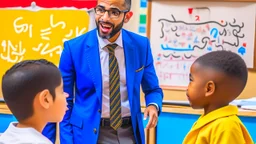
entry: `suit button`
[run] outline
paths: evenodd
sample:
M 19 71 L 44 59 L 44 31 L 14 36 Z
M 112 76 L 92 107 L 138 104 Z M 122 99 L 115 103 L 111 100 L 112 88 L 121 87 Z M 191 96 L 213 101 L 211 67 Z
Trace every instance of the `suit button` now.
M 102 110 L 98 109 L 98 112 L 101 113 L 101 111 Z
M 97 129 L 95 127 L 93 130 L 95 134 L 97 133 Z

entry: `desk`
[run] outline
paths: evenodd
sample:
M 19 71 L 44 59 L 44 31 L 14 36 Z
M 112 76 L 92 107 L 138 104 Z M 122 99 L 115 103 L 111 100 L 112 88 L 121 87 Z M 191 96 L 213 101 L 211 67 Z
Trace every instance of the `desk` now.
M 184 138 L 188 132 L 191 128 L 193 124 L 199 117 L 203 112 L 203 110 L 195 110 L 189 107 L 174 106 L 168 105 L 163 105 L 162 113 L 159 117 L 159 119 L 157 127 L 155 131 L 156 132 L 149 132 L 148 137 L 155 137 L 155 139 L 151 139 L 149 143 L 152 144 L 164 144 L 168 143 L 175 144 L 181 144 Z M 238 116 L 239 114 L 239 117 L 246 127 L 251 135 L 254 141 L 256 141 L 256 111 L 240 110 Z

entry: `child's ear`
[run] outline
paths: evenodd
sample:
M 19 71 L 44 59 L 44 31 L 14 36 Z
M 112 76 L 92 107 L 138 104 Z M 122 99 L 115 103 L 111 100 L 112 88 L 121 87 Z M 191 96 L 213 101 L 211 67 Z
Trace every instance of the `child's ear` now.
M 43 91 L 39 93 L 39 101 L 41 106 L 46 109 L 49 109 L 50 106 L 53 100 L 52 101 L 52 97 L 49 91 L 50 90 L 43 90 Z
M 213 95 L 215 91 L 216 87 L 215 83 L 212 81 L 208 81 L 210 82 L 207 82 L 205 89 L 206 91 L 205 96 L 207 97 Z

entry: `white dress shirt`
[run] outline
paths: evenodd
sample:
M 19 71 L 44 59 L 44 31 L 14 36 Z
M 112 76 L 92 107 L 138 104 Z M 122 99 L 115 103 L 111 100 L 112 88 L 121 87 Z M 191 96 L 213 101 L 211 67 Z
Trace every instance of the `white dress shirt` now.
M 6 131 L 2 134 L 1 133 L 0 140 L 0 144 L 52 144 L 52 143 L 49 139 L 44 136 L 39 132 L 33 128 L 20 128 L 16 127 L 17 123 L 13 123 L 15 122 L 11 123 L 10 124 Z
M 101 63 L 102 81 L 102 91 L 103 95 L 102 100 L 102 118 L 109 118 L 110 116 L 110 111 L 109 92 L 109 54 L 108 50 L 105 46 L 111 43 L 107 39 L 103 39 L 97 35 L 99 44 L 100 58 Z M 123 45 L 122 38 L 122 34 L 121 32 L 119 36 L 115 42 L 118 46 L 115 49 L 115 56 L 116 56 L 119 68 L 120 80 L 120 85 L 121 105 L 121 111 L 122 117 L 126 117 L 131 115 L 130 112 L 130 108 L 127 91 L 126 80 L 126 74 L 125 59 Z

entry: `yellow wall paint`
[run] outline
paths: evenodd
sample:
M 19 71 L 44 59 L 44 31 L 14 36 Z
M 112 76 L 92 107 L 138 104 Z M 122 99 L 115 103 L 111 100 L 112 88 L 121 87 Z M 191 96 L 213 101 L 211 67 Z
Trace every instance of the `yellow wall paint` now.
M 68 10 L 46 9 L 38 11 L 4 9 L 0 9 L 0 19 L 2 20 L 0 24 L 0 77 L 1 79 L 6 70 L 16 63 L 22 60 L 31 59 L 35 59 L 44 58 L 49 60 L 58 65 L 61 52 L 63 48 L 63 41 L 73 38 L 82 34 L 88 31 L 89 21 L 89 14 L 84 10 Z M 2 97 L 2 93 L 0 88 L 0 97 Z

